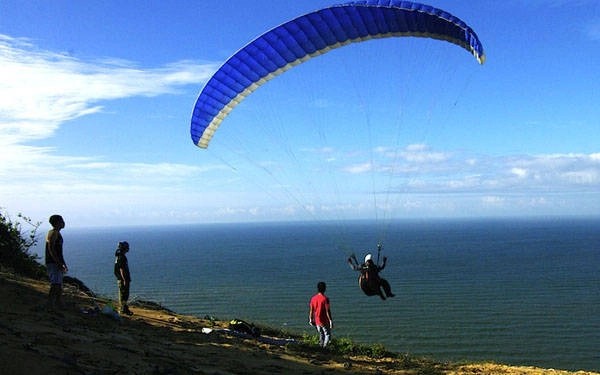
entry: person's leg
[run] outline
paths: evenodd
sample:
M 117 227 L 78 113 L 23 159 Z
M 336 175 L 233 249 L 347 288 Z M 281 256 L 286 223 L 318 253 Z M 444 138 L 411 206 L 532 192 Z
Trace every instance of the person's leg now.
M 64 284 L 60 283 L 56 285 L 56 302 L 55 304 L 57 308 L 62 309 L 64 308 L 63 299 L 63 285 Z
M 325 348 L 328 344 L 331 338 L 331 331 L 329 327 L 323 327 L 324 333 L 324 338 L 322 347 Z
M 316 328 L 318 333 L 319 343 L 320 346 L 324 346 L 323 345 L 325 339 L 325 336 L 324 327 L 319 325 L 317 325 Z
M 128 315 L 132 315 L 132 312 L 129 310 L 128 305 L 128 301 L 130 293 L 130 283 L 126 283 L 128 284 L 124 286 L 123 295 L 123 304 L 121 305 L 122 307 L 123 312 Z
M 392 293 L 391 289 L 391 286 L 387 280 L 383 279 L 381 279 L 380 282 L 381 287 L 383 288 L 387 297 L 392 297 L 396 296 Z
M 362 282 L 360 285 L 361 289 L 364 293 L 365 295 L 369 296 L 373 296 L 378 295 L 384 300 L 386 299 L 381 290 L 379 284 L 376 280 L 372 280 L 370 281 L 365 278 L 363 278 Z
M 126 300 L 127 302 L 126 295 L 126 291 L 124 283 L 120 280 L 117 281 L 118 284 L 119 298 L 119 304 L 120 310 L 118 310 L 122 313 L 124 312 L 124 308 L 126 305 Z
M 50 288 L 48 296 L 47 307 L 50 310 L 54 310 L 56 306 L 56 284 L 50 284 Z
M 50 283 L 50 288 L 48 298 L 48 308 L 53 310 L 62 307 L 62 272 L 57 265 L 52 263 L 47 265 L 48 278 Z

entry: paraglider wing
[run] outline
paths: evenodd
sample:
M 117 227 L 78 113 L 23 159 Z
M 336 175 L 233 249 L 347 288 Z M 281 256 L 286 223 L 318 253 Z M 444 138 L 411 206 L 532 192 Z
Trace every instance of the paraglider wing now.
M 448 41 L 462 47 L 473 54 L 479 63 L 483 64 L 485 57 L 482 45 L 474 31 L 463 21 L 442 10 L 427 5 L 399 0 L 363 0 L 332 6 L 303 15 L 274 28 L 259 36 L 237 52 L 222 65 L 207 82 L 196 101 L 191 120 L 191 136 L 194 143 L 201 148 L 207 148 L 212 136 L 223 120 L 242 100 L 268 80 L 311 58 L 347 44 L 376 38 L 402 36 L 411 36 L 431 38 Z

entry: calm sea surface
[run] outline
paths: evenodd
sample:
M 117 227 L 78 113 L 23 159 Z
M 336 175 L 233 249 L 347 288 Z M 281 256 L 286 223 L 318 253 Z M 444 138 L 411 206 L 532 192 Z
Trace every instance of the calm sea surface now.
M 132 248 L 128 256 L 133 279 L 131 294 L 135 298 L 156 301 L 180 313 L 198 316 L 212 315 L 220 319 L 240 318 L 281 328 L 297 333 L 314 333 L 308 323 L 308 301 L 315 292 L 317 281 L 325 281 L 332 306 L 335 337 L 346 336 L 363 343 L 381 343 L 394 352 L 431 356 L 440 360 L 490 360 L 515 365 L 528 365 L 574 370 L 600 370 L 600 219 L 556 219 L 552 220 L 509 220 L 399 221 L 382 227 L 370 222 L 345 223 L 345 227 L 312 224 L 232 224 L 156 227 L 64 229 L 65 255 L 72 276 L 80 279 L 100 295 L 116 298 L 117 290 L 112 270 L 117 241 L 127 240 Z M 345 259 L 353 250 L 360 260 L 368 250 L 375 252 L 379 234 L 385 238 L 382 254 L 388 257 L 388 265 L 383 272 L 397 296 L 386 301 L 363 295 L 357 286 L 357 273 L 349 268 Z

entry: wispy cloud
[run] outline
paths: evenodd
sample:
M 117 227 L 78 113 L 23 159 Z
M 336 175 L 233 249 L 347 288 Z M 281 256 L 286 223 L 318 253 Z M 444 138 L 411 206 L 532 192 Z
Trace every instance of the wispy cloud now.
M 39 49 L 27 39 L 18 39 L 0 34 L 0 91 L 4 94 L 0 104 L 0 176 L 14 176 L 20 172 L 32 175 L 32 169 L 75 163 L 90 162 L 89 158 L 75 158 L 57 155 L 55 148 L 25 145 L 31 141 L 51 137 L 64 122 L 95 113 L 103 109 L 102 104 L 112 100 L 138 96 L 153 96 L 174 93 L 183 85 L 198 84 L 208 78 L 215 68 L 215 64 L 199 64 L 192 61 L 181 61 L 156 68 L 144 69 L 124 60 L 82 61 L 63 54 Z
M 3 145 L 20 143 L 51 136 L 63 122 L 100 111 L 105 101 L 138 96 L 152 96 L 173 93 L 182 85 L 197 84 L 207 79 L 216 67 L 212 64 L 201 64 L 191 61 L 182 61 L 155 68 L 142 68 L 131 62 L 121 60 L 83 61 L 63 54 L 39 49 L 27 39 L 18 39 L 0 34 L 0 89 L 4 95 L 0 105 L 0 141 Z
M 339 167 L 340 170 L 348 174 L 348 179 L 355 175 L 369 175 L 380 187 L 381 191 L 392 190 L 404 193 L 433 194 L 509 194 L 530 192 L 547 193 L 573 193 L 584 191 L 600 190 L 600 156 L 596 154 L 563 154 L 504 156 L 476 155 L 463 151 L 445 151 L 435 150 L 424 144 L 414 144 L 393 152 L 389 149 L 377 148 L 371 161 L 359 160 Z
M 548 193 L 558 193 L 600 190 L 600 156 L 596 154 L 564 154 L 505 156 L 473 155 L 462 152 L 441 152 L 430 150 L 424 145 L 408 146 L 400 153 L 400 157 L 396 159 L 394 168 L 377 168 L 377 170 L 395 174 L 396 187 L 404 192 L 421 193 L 488 193 L 508 194 L 529 192 Z

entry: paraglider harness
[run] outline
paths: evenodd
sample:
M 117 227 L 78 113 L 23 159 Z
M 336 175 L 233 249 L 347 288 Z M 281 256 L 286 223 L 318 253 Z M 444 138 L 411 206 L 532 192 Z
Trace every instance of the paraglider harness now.
M 253 324 L 237 318 L 230 321 L 228 328 L 233 331 L 245 334 L 250 335 L 256 338 L 261 336 L 261 331 L 259 327 L 257 327 Z
M 378 270 L 370 270 L 369 268 L 363 267 L 358 261 L 355 254 L 353 253 L 350 258 L 353 260 L 355 266 L 360 269 L 362 266 L 361 272 L 358 279 L 358 283 L 360 288 L 365 295 L 369 296 L 380 295 L 379 286 L 379 281 Z M 378 249 L 377 260 L 375 267 L 379 267 L 380 255 L 382 248 L 382 244 L 378 242 L 377 249 Z

